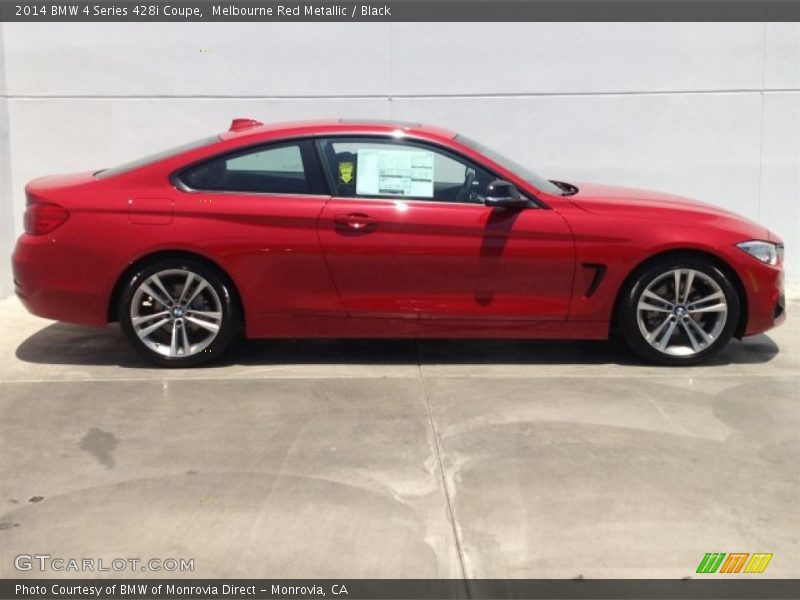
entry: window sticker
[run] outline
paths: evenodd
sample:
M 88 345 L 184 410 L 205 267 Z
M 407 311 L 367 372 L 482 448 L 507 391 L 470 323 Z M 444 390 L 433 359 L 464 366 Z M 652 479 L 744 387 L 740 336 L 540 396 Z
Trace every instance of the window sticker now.
M 339 163 L 339 179 L 340 183 L 348 184 L 352 183 L 354 167 L 354 163 L 350 161 L 344 161 Z
M 411 196 L 432 198 L 434 194 L 434 153 L 426 150 L 391 149 L 359 149 L 357 153 L 357 169 L 356 194 L 361 195 L 390 195 Z

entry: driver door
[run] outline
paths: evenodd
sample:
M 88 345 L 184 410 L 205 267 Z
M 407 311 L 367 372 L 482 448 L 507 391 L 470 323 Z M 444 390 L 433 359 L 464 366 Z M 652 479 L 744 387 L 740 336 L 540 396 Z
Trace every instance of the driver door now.
M 347 312 L 351 317 L 383 317 L 473 319 L 565 320 L 567 314 L 574 268 L 574 246 L 570 229 L 555 211 L 534 207 L 523 209 L 489 208 L 482 203 L 482 194 L 495 177 L 487 170 L 438 146 L 391 138 L 336 138 L 318 141 L 318 147 L 332 186 L 333 197 L 326 203 L 319 220 L 319 235 L 326 260 Z

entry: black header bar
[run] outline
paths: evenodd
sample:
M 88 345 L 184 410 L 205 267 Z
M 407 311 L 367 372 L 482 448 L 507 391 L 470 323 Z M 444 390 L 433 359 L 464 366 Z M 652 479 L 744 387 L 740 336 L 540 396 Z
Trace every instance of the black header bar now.
M 0 0 L 0 21 L 57 22 L 197 22 L 278 21 L 355 22 L 360 21 L 383 22 L 553 22 L 585 21 L 606 22 L 737 22 L 800 21 L 800 0 L 394 0 L 357 2 L 333 0 L 9 0 Z

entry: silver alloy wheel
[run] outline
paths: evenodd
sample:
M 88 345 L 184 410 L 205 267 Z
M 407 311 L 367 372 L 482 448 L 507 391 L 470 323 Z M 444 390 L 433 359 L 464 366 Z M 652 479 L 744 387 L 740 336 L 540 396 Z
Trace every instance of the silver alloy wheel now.
M 681 268 L 668 271 L 655 278 L 644 290 L 639 297 L 637 305 L 637 322 L 642 336 L 654 349 L 662 353 L 675 356 L 691 356 L 708 348 L 717 340 L 727 321 L 728 307 L 725 295 L 719 284 L 710 276 L 698 270 Z
M 154 273 L 137 286 L 132 299 L 130 311 L 131 323 L 140 340 L 150 349 L 168 358 L 181 358 L 195 355 L 206 350 L 218 335 L 223 319 L 222 304 L 216 291 L 206 279 L 194 272 L 184 269 L 169 269 Z

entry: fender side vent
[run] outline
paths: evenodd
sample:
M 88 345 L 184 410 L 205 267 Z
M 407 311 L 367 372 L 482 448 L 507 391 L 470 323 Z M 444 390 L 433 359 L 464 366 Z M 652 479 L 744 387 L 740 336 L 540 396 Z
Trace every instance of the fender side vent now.
M 607 269 L 604 264 L 596 263 L 582 263 L 582 267 L 593 270 L 594 273 L 590 283 L 585 293 L 585 298 L 590 298 L 595 293 L 603 279 Z

